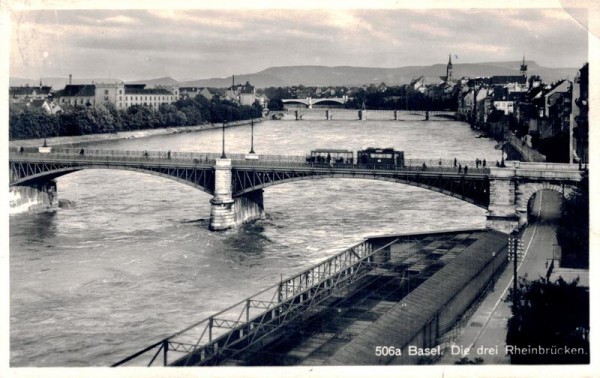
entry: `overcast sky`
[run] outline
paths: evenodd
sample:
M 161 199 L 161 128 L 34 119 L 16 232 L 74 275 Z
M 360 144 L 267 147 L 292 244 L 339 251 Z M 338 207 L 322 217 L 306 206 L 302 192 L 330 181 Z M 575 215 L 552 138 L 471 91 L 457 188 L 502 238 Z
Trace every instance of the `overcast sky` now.
M 344 9 L 318 10 L 295 9 L 275 10 L 45 10 L 12 12 L 11 22 L 10 76 L 36 79 L 42 77 L 66 77 L 70 72 L 75 77 L 111 77 L 127 80 L 170 76 L 180 80 L 218 77 L 257 72 L 272 66 L 304 65 L 390 67 L 446 63 L 450 52 L 455 63 L 521 60 L 523 55 L 543 66 L 556 67 L 579 67 L 588 60 L 587 50 L 586 11 L 554 9 L 486 10 L 387 10 Z

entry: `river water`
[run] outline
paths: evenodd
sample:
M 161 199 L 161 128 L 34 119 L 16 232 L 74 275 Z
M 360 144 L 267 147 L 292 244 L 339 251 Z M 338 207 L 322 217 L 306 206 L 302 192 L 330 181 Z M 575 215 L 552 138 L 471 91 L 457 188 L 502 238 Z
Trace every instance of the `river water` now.
M 263 192 L 267 218 L 233 231 L 214 233 L 207 230 L 210 211 L 210 195 L 174 181 L 140 173 L 114 170 L 85 170 L 58 178 L 58 196 L 71 205 L 51 211 L 13 215 L 10 219 L 10 366 L 107 366 L 278 281 L 320 261 L 368 235 L 485 226 L 485 211 L 475 206 L 429 190 L 381 181 L 344 179 L 309 180 L 269 187 Z M 355 150 L 366 147 L 392 147 L 405 151 L 405 158 L 417 158 L 473 160 L 479 157 L 493 163 L 501 157 L 493 141 L 479 137 L 465 124 L 456 122 L 317 120 L 262 121 L 254 126 L 254 149 L 257 153 L 303 155 L 316 148 L 339 148 Z M 221 152 L 221 129 L 193 133 L 175 134 L 86 145 L 90 149 Z M 250 127 L 226 128 L 226 151 L 244 153 L 250 150 Z

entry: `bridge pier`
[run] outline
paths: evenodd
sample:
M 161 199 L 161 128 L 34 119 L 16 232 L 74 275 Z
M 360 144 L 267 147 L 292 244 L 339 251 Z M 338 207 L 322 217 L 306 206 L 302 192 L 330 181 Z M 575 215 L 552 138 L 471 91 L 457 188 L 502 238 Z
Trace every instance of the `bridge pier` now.
M 398 110 L 394 110 L 394 120 L 397 121 L 398 119 Z
M 58 207 L 57 190 L 56 182 L 54 180 L 25 186 L 25 185 L 10 186 L 9 190 L 9 213 L 17 213 Z
M 217 159 L 214 167 L 215 171 L 215 180 L 214 197 L 210 200 L 211 206 L 211 211 L 209 229 L 212 231 L 221 231 L 234 228 L 242 224 L 247 221 L 263 218 L 264 216 L 263 189 L 251 192 L 239 197 L 233 198 L 232 193 L 232 169 L 231 159 Z
M 359 110 L 358 112 L 358 116 L 359 120 L 367 120 L 367 114 L 366 110 Z
M 326 110 L 325 115 L 326 113 L 326 120 L 330 120 L 330 110 Z
M 300 120 L 300 115 L 298 110 L 295 110 L 295 119 L 296 121 Z

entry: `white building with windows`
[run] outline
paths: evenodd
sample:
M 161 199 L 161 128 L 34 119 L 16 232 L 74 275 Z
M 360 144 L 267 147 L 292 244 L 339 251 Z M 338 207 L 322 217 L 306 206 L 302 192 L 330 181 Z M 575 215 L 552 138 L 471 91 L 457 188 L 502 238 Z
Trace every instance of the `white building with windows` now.
M 125 84 L 120 82 L 118 83 L 101 83 L 78 85 L 68 85 L 62 90 L 56 92 L 55 96 L 56 100 L 59 105 L 69 105 L 92 106 L 109 103 L 113 104 L 118 109 L 125 109 L 134 105 L 141 105 L 150 106 L 156 109 L 162 104 L 171 104 L 179 99 L 179 87 L 163 87 L 145 88 L 145 84 Z
M 171 104 L 179 99 L 179 87 L 163 87 L 145 88 L 145 84 L 126 84 L 124 87 L 124 104 L 125 108 L 135 105 L 141 105 L 150 106 L 155 109 L 159 108 L 161 104 Z

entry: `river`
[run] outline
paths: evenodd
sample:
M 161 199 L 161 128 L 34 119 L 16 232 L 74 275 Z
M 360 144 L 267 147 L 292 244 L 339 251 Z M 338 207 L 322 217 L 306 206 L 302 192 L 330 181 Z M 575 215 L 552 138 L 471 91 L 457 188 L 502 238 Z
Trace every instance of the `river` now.
M 13 215 L 10 219 L 10 366 L 107 366 L 278 281 L 320 261 L 367 235 L 485 226 L 485 210 L 460 200 L 427 190 L 399 184 L 372 180 L 328 179 L 302 181 L 269 187 L 263 192 L 267 218 L 233 231 L 214 233 L 207 230 L 210 211 L 209 195 L 180 183 L 150 175 L 118 170 L 86 170 L 57 178 L 59 199 L 70 204 L 51 211 Z M 501 158 L 493 140 L 478 137 L 465 123 L 425 121 L 280 120 L 262 122 L 254 126 L 254 150 L 259 154 L 286 154 L 303 155 L 316 148 L 341 148 L 355 150 L 365 147 L 392 147 L 405 151 L 405 158 L 416 158 L 473 160 L 480 158 L 492 163 Z M 87 145 L 89 149 L 221 152 L 221 129 L 114 141 Z M 250 150 L 250 126 L 226 129 L 226 148 L 228 152 L 244 153 Z

